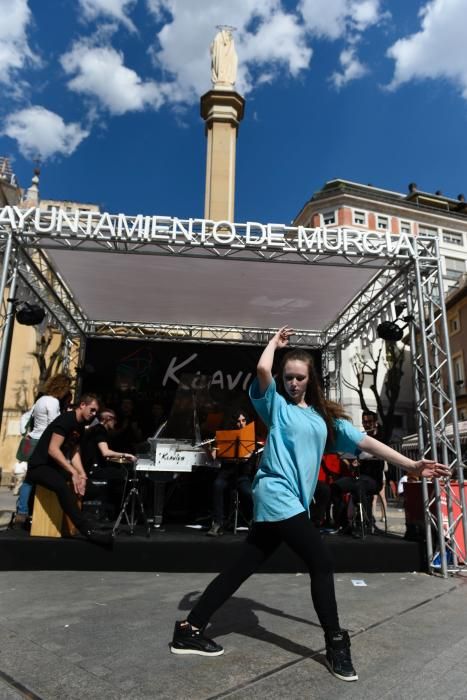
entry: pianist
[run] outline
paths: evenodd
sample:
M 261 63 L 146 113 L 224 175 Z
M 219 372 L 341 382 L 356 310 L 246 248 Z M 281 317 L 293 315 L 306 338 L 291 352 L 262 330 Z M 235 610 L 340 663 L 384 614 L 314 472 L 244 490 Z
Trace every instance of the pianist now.
M 104 502 L 103 506 L 104 514 L 112 518 L 121 499 L 123 484 L 126 475 L 123 463 L 133 463 L 137 458 L 131 454 L 114 450 L 109 447 L 117 420 L 116 413 L 111 409 L 104 408 L 99 413 L 98 422 L 87 430 L 82 439 L 81 450 L 83 465 L 88 476 L 85 499 L 93 500 L 99 482 Z M 109 462 L 111 458 L 122 461 L 122 465 Z

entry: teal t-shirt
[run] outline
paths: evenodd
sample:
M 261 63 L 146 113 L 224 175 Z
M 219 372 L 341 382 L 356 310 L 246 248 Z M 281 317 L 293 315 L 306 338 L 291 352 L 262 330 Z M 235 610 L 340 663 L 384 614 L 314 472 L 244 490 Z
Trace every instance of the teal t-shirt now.
M 253 482 L 254 521 L 277 521 L 286 519 L 308 510 L 314 493 L 327 437 L 327 429 L 325 421 L 313 407 L 302 408 L 288 401 L 277 391 L 274 379 L 262 395 L 256 378 L 250 388 L 250 397 L 256 410 L 268 428 L 268 435 L 261 461 Z M 336 452 L 354 452 L 365 435 L 346 420 L 338 418 L 335 422 L 335 442 L 333 448 Z

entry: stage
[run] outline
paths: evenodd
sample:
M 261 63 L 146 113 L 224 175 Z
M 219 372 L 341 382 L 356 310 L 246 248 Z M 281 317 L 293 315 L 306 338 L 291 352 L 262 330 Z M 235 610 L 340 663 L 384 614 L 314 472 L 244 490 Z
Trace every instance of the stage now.
M 111 549 L 107 549 L 89 542 L 80 536 L 72 538 L 52 538 L 32 537 L 23 530 L 6 530 L 0 533 L 0 570 L 19 570 L 140 571 L 190 572 L 196 573 L 218 572 L 231 562 L 238 552 L 246 535 L 243 531 L 235 535 L 227 533 L 217 538 L 206 537 L 206 531 L 194 530 L 180 525 L 170 524 L 161 529 L 152 529 L 150 537 L 146 537 L 143 529 L 138 527 L 134 535 L 127 533 L 124 528 L 117 536 Z M 423 543 L 408 541 L 398 535 L 369 535 L 362 541 L 347 535 L 325 535 L 334 560 L 336 572 L 393 572 L 426 571 Z M 285 573 L 304 572 L 304 565 L 286 546 L 282 546 L 264 566 L 262 573 Z

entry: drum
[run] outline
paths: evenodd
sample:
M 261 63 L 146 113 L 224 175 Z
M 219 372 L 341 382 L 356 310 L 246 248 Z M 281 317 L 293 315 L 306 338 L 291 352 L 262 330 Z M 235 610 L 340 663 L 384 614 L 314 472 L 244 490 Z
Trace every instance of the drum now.
M 120 464 L 131 465 L 133 464 L 133 460 L 129 459 L 129 458 L 122 455 L 117 457 L 118 456 L 109 457 L 108 456 L 107 461 L 112 463 L 115 464 Z

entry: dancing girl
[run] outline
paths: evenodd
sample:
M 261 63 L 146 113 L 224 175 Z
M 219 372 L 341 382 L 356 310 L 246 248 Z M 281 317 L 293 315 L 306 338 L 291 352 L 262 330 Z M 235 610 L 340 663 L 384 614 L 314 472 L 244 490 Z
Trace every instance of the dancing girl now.
M 250 397 L 256 410 L 268 428 L 268 436 L 261 462 L 253 483 L 254 512 L 253 525 L 237 559 L 210 583 L 185 621 L 177 621 L 170 649 L 173 654 L 198 654 L 206 656 L 220 656 L 224 650 L 220 645 L 205 636 L 204 631 L 212 615 L 271 555 L 283 541 L 305 562 L 310 575 L 312 603 L 324 632 L 326 651 L 326 664 L 333 675 L 344 681 L 356 681 L 358 677 L 351 660 L 349 633 L 340 626 L 337 607 L 331 558 L 318 530 L 309 517 L 309 508 L 316 485 L 321 459 L 325 449 L 335 452 L 353 452 L 363 450 L 398 465 L 410 473 L 429 478 L 448 477 L 449 468 L 431 460 L 413 461 L 357 429 L 346 419 L 343 407 L 325 398 L 314 370 L 312 356 L 301 350 L 291 350 L 284 356 L 276 382 L 272 373 L 275 351 L 286 347 L 293 330 L 284 325 L 272 338 L 264 350 L 257 365 L 257 376 L 250 389 Z

